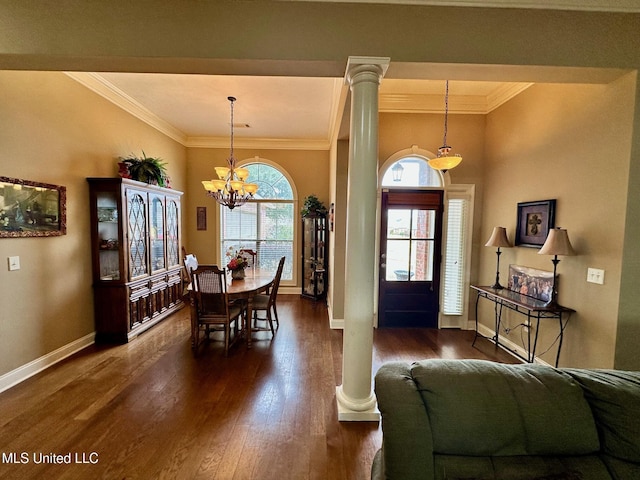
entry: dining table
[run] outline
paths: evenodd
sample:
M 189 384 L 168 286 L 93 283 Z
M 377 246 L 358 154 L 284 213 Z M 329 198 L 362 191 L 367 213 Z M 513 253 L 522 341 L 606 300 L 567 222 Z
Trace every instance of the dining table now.
M 226 287 L 229 301 L 239 300 L 243 300 L 247 302 L 247 320 L 245 325 L 243 325 L 242 332 L 246 337 L 247 348 L 252 348 L 252 335 L 253 331 L 257 331 L 270 330 L 267 327 L 263 328 L 255 328 L 252 321 L 254 298 L 259 294 L 269 290 L 274 280 L 274 274 L 257 271 L 248 274 L 243 279 L 232 279 L 230 275 L 227 276 Z M 197 314 L 195 309 L 194 296 L 190 294 L 192 332 L 197 324 Z M 188 284 L 187 292 L 191 292 L 192 284 Z
M 247 322 L 243 329 L 246 335 L 247 348 L 252 348 L 252 333 L 255 329 L 259 331 L 266 330 L 270 331 L 267 327 L 263 328 L 254 328 L 252 320 L 254 298 L 259 294 L 268 290 L 271 286 L 274 280 L 274 275 L 256 274 L 248 274 L 245 278 L 239 279 L 232 279 L 227 281 L 227 293 L 230 301 L 239 299 L 247 301 Z

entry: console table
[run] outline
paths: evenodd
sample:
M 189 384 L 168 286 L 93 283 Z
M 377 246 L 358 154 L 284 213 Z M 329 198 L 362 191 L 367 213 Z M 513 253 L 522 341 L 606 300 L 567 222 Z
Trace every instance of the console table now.
M 475 336 L 473 346 L 479 335 L 478 330 L 478 303 L 482 297 L 494 303 L 495 321 L 495 336 L 488 339 L 500 347 L 505 348 L 500 342 L 499 336 L 503 307 L 527 316 L 528 333 L 527 337 L 526 356 L 524 357 L 509 349 L 510 352 L 530 363 L 535 360 L 540 321 L 547 319 L 558 321 L 558 345 L 555 364 L 557 368 L 563 341 L 563 333 L 570 316 L 575 310 L 558 305 L 550 306 L 544 301 L 507 289 L 495 289 L 489 286 L 481 286 L 471 285 L 472 289 L 476 290 L 477 296 L 475 307 Z M 535 322 L 535 334 L 533 340 L 531 331 L 533 319 Z

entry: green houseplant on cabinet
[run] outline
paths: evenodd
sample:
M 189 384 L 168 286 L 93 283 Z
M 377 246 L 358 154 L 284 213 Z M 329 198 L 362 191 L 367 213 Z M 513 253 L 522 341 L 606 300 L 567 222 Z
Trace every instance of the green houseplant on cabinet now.
M 120 158 L 119 165 L 119 175 L 123 178 L 128 178 L 146 183 L 163 187 L 170 187 L 169 183 L 169 178 L 166 172 L 166 163 L 157 157 L 148 157 L 142 150 L 142 156 L 138 157 L 133 154 L 125 158 Z

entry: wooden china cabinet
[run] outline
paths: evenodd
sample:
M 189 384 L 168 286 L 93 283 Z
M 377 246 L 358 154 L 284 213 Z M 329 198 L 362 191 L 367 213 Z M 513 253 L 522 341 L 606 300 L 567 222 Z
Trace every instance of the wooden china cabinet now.
M 90 188 L 91 246 L 92 256 L 94 301 L 96 343 L 125 343 L 157 323 L 183 306 L 180 253 L 180 203 L 182 192 L 123 178 L 87 178 Z

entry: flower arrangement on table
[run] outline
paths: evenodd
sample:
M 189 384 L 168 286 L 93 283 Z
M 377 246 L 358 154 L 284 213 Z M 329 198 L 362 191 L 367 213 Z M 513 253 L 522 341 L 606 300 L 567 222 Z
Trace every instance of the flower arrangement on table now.
M 225 255 L 230 259 L 226 266 L 232 273 L 232 278 L 244 278 L 244 269 L 248 267 L 248 260 L 242 255 L 237 251 L 232 248 L 234 247 L 229 247 Z

